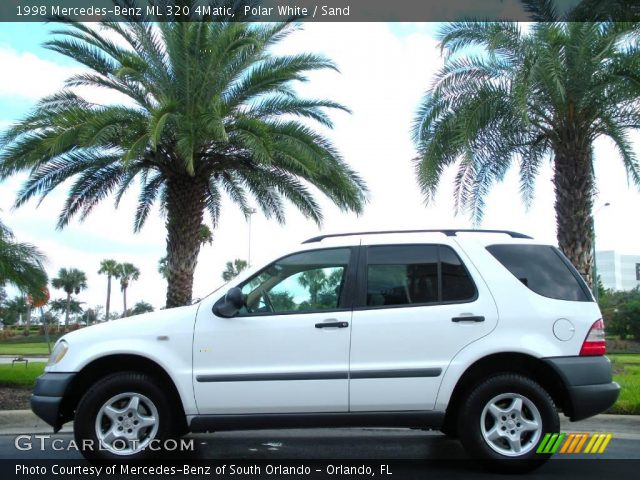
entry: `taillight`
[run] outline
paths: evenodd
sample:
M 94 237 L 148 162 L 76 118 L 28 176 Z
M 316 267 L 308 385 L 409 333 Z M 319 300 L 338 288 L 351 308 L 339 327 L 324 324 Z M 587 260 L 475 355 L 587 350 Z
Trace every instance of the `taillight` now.
M 594 356 L 606 354 L 606 348 L 604 322 L 601 318 L 593 324 L 586 337 L 581 348 L 580 353 L 581 356 Z

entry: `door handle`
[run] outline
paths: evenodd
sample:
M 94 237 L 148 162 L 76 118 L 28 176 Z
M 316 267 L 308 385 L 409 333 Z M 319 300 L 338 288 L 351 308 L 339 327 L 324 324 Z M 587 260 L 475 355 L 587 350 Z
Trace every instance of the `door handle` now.
M 475 322 L 477 323 L 486 321 L 484 316 L 460 316 L 458 317 L 454 317 L 450 320 L 455 323 L 464 322 Z
M 344 321 L 333 321 L 331 322 L 327 322 L 317 323 L 315 324 L 315 328 L 344 328 L 348 327 L 349 323 Z

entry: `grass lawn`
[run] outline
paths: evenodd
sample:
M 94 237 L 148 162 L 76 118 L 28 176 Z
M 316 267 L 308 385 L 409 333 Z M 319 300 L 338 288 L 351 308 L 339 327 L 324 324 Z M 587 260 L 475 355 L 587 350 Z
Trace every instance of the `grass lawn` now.
M 0 364 L 0 386 L 20 386 L 32 388 L 35 383 L 36 378 L 42 374 L 45 366 L 45 362 L 30 362 L 26 368 L 24 364 L 15 364 L 12 368 L 12 364 Z
M 44 335 L 31 335 L 27 336 L 21 335 L 17 335 L 0 341 L 0 354 L 11 355 L 32 355 L 41 354 L 48 355 L 49 351 L 46 343 L 46 339 Z M 50 343 L 52 347 L 56 341 L 62 334 L 50 335 Z
M 9 344 L 32 343 L 37 343 L 46 342 L 46 336 L 32 333 L 31 335 L 27 336 L 20 334 L 15 335 L 6 339 L 0 341 L 0 344 Z M 57 334 L 55 335 L 50 335 L 50 340 L 52 344 L 63 334 Z
M 46 342 L 11 342 L 5 341 L 0 343 L 0 354 L 17 355 L 30 355 L 41 354 L 48 355 L 49 351 Z
M 621 391 L 619 399 L 609 412 L 611 413 L 640 415 L 640 354 L 614 354 L 609 356 L 613 363 L 614 375 L 614 380 L 621 385 Z

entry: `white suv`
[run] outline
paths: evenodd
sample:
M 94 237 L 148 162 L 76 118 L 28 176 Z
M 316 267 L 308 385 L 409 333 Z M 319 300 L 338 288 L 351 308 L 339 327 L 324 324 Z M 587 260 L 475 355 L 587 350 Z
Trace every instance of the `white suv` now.
M 559 432 L 558 409 L 575 421 L 607 410 L 618 398 L 619 386 L 612 381 L 610 363 L 605 356 L 604 326 L 598 306 L 580 275 L 556 247 L 539 243 L 520 233 L 497 231 L 440 230 L 436 231 L 374 232 L 322 236 L 308 240 L 287 255 L 245 273 L 197 304 L 101 324 L 70 333 L 57 342 L 44 374 L 38 379 L 31 402 L 33 411 L 57 430 L 73 418 L 77 445 L 88 445 L 83 454 L 93 458 L 137 458 L 152 452 L 150 445 L 185 433 L 262 428 L 373 426 L 432 428 L 459 437 L 472 456 L 503 464 L 537 464 L 549 456 L 535 452 L 546 432 Z

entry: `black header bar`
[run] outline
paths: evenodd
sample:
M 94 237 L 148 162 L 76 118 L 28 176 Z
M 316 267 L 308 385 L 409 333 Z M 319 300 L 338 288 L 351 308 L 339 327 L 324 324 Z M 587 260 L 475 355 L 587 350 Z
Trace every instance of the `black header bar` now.
M 292 20 L 315 22 L 431 22 L 465 20 L 498 20 L 529 21 L 542 19 L 534 12 L 542 0 L 1 0 L 0 5 L 0 22 L 30 22 L 59 21 L 63 18 L 84 22 L 113 21 L 148 22 L 179 21 L 247 21 L 276 22 Z M 636 0 L 554 0 L 556 14 L 565 17 L 579 7 L 579 17 L 570 18 L 576 20 L 640 20 L 640 3 Z

